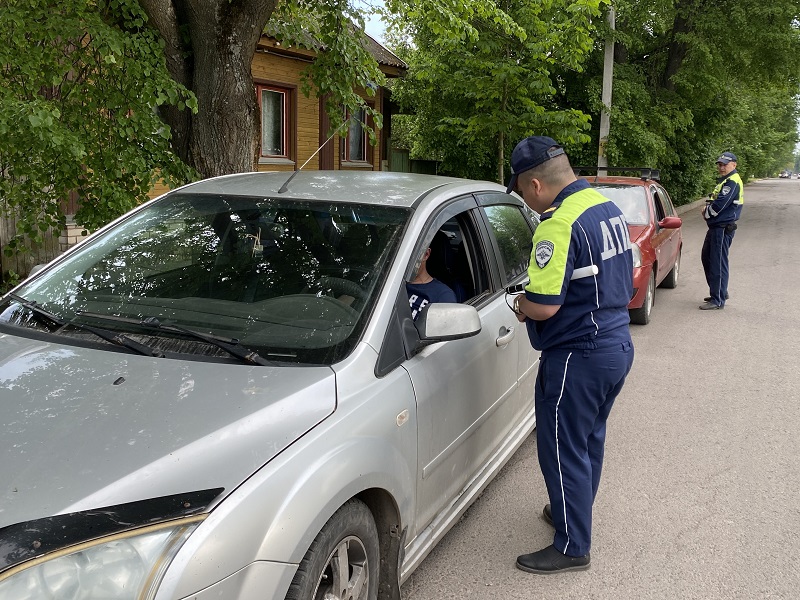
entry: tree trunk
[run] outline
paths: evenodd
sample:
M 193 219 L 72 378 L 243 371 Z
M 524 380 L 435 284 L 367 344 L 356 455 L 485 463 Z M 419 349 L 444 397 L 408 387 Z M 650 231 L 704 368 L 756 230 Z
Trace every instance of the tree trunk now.
M 692 28 L 687 12 L 691 9 L 691 5 L 679 1 L 675 7 L 676 13 L 673 24 L 666 66 L 662 75 L 661 86 L 670 91 L 675 91 L 675 84 L 672 78 L 677 74 L 681 67 L 688 51 L 688 45 L 684 42 L 677 39 L 683 34 L 690 32 Z
M 504 158 L 505 132 L 501 130 L 498 136 L 498 181 L 500 185 L 504 185 L 504 164 L 505 160 Z M 508 98 L 508 87 L 507 83 L 504 83 L 501 104 L 501 109 L 504 114 L 507 110 Z M 506 49 L 506 55 L 508 58 L 509 51 L 507 46 Z
M 165 55 L 168 71 L 176 81 L 191 90 L 193 86 L 192 78 L 193 72 L 193 57 L 188 48 L 183 44 L 179 28 L 181 24 L 185 22 L 185 15 L 178 15 L 175 11 L 184 6 L 177 6 L 163 0 L 140 0 L 140 4 L 148 15 L 151 24 L 160 34 L 165 44 Z M 191 115 L 190 111 L 185 109 L 181 111 L 177 107 L 169 105 L 161 105 L 159 112 L 162 120 L 170 126 L 172 135 L 171 144 L 173 149 L 182 161 L 188 164 L 189 160 L 188 153 Z
M 198 100 L 198 111 L 195 115 L 168 107 L 161 115 L 173 132 L 173 148 L 180 157 L 204 177 L 254 170 L 259 139 L 258 132 L 260 120 L 251 68 L 252 60 L 264 26 L 274 11 L 277 0 L 140 0 L 142 6 L 166 43 L 167 66 L 173 78 L 193 91 Z M 186 47 L 182 33 L 187 31 L 190 47 Z
M 502 186 L 504 182 L 504 133 L 501 131 L 498 136 L 498 181 Z

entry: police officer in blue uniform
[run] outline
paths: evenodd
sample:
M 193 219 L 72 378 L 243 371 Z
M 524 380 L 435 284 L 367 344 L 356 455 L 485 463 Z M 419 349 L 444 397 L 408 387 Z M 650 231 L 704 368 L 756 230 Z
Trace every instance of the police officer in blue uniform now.
M 576 179 L 563 148 L 552 138 L 534 135 L 520 142 L 512 153 L 512 179 L 508 190 L 517 189 L 527 205 L 541 215 L 541 222 L 534 235 L 528 282 L 524 295 L 516 295 L 513 307 L 520 322 L 525 322 L 532 346 L 541 351 L 535 394 L 538 457 L 550 500 L 542 515 L 556 529 L 552 546 L 517 558 L 516 566 L 523 571 L 542 574 L 589 569 L 593 502 L 598 490 L 603 461 L 606 421 L 633 362 L 634 352 L 629 330 L 628 304 L 633 292 L 633 261 L 627 225 L 621 210 L 582 179 Z M 573 280 L 575 270 L 597 267 L 595 275 Z
M 737 226 L 737 222 L 740 217 L 744 200 L 743 182 L 737 171 L 737 156 L 731 152 L 723 152 L 716 161 L 718 175 L 717 184 L 705 206 L 701 211 L 708 227 L 701 253 L 701 259 L 709 289 L 710 294 L 699 307 L 702 311 L 723 309 L 726 301 L 729 297 L 728 291 L 729 269 L 729 251 Z

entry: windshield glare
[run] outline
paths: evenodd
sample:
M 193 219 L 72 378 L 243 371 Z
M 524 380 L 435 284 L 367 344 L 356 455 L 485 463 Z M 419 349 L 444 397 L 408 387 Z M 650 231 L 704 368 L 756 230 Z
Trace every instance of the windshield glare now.
M 17 295 L 35 302 L 63 319 L 91 320 L 105 327 L 167 338 L 165 350 L 169 350 L 169 336 L 128 322 L 102 320 L 79 313 L 140 319 L 155 317 L 162 322 L 234 339 L 268 359 L 329 365 L 347 355 L 358 340 L 400 238 L 408 213 L 406 209 L 367 205 L 294 201 L 279 199 L 176 193 L 148 205 L 98 238 L 88 242 L 54 270 L 15 291 Z M 19 304 L 8 298 L 0 308 L 0 322 L 30 326 L 31 318 Z M 185 339 L 173 339 L 174 351 L 189 352 Z
M 640 186 L 626 185 L 603 185 L 592 186 L 603 195 L 613 201 L 620 209 L 623 213 L 628 224 L 635 225 L 645 225 L 649 223 L 649 212 L 647 199 L 645 189 Z

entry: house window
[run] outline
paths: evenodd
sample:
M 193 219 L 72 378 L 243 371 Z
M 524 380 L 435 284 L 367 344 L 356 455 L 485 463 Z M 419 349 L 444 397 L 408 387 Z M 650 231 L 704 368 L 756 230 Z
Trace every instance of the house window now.
M 290 106 L 291 90 L 268 86 L 258 86 L 258 90 L 261 112 L 261 156 L 271 158 L 289 158 Z
M 342 145 L 342 160 L 349 162 L 368 162 L 368 144 L 367 133 L 363 125 L 366 117 L 366 110 L 362 108 L 350 114 L 348 133 Z

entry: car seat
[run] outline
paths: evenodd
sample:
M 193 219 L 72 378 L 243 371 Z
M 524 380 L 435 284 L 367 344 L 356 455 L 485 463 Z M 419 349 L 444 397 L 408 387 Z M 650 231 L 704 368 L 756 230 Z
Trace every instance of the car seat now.
M 452 244 L 449 236 L 442 231 L 438 231 L 430 243 L 431 253 L 426 265 L 429 273 L 452 289 L 459 303 L 464 302 L 474 296 L 474 287 L 472 283 L 472 278 L 463 243 L 459 241 L 456 246 Z

